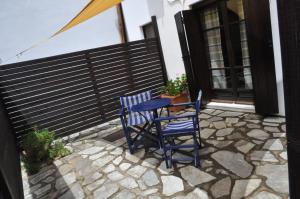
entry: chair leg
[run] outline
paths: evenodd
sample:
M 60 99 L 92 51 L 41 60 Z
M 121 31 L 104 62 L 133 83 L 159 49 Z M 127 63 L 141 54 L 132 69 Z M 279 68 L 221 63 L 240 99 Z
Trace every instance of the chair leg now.
M 163 152 L 164 150 L 164 157 L 166 165 L 166 168 L 171 168 L 172 165 L 168 164 L 171 162 L 171 159 L 169 163 L 169 158 L 167 153 L 168 151 L 166 149 L 165 144 L 166 146 L 165 142 L 165 138 L 163 135 L 161 141 Z
M 198 144 L 200 149 L 202 146 L 202 145 L 200 133 L 200 129 L 199 127 L 198 134 L 199 143 Z
M 194 144 L 194 166 L 197 167 L 200 165 L 199 150 L 199 146 L 200 144 L 198 143 L 196 134 L 197 133 L 193 134 Z
M 132 155 L 134 153 L 134 149 L 132 144 L 131 135 L 130 137 L 130 132 L 131 131 L 128 130 L 124 131 L 125 137 L 128 145 L 129 151 Z

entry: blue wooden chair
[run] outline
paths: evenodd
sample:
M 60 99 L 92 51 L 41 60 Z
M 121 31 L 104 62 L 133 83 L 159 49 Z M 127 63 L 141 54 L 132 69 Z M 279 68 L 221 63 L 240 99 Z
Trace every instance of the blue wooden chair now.
M 152 95 L 151 91 L 147 91 L 142 93 L 130 96 L 121 96 L 120 99 L 121 106 L 119 114 L 127 142 L 130 153 L 134 153 L 134 151 L 139 145 L 143 143 L 143 138 L 148 135 L 147 134 L 152 125 L 153 117 L 153 113 L 149 111 L 145 111 L 140 113 L 131 111 L 131 109 L 133 106 L 138 104 L 152 99 Z
M 194 166 L 198 167 L 200 162 L 199 153 L 199 149 L 201 145 L 200 130 L 198 115 L 200 110 L 202 92 L 200 89 L 197 100 L 195 102 L 187 103 L 176 104 L 171 106 L 193 106 L 195 109 L 195 113 L 181 116 L 160 117 L 154 120 L 156 124 L 159 133 L 160 139 L 164 154 L 164 158 L 166 162 L 166 167 L 168 168 L 172 167 L 173 162 L 180 161 L 194 161 Z M 194 153 L 193 157 L 177 158 L 173 157 L 174 150 L 183 149 L 187 149 L 190 148 L 194 149 Z M 175 144 L 174 139 L 181 136 L 191 136 L 191 139 L 193 139 L 193 144 Z M 167 121 L 168 123 L 162 127 L 161 123 L 163 121 Z M 181 120 L 185 118 L 187 120 Z M 198 139 L 196 138 L 198 134 Z M 177 120 L 180 119 L 180 121 Z

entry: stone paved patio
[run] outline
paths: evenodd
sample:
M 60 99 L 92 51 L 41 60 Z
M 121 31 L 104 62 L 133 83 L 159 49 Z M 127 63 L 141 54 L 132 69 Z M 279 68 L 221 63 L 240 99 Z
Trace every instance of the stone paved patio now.
M 276 117 L 263 118 L 252 113 L 235 112 L 207 109 L 202 111 L 200 117 L 202 130 L 201 134 L 204 146 L 200 151 L 202 161 L 200 169 L 194 167 L 189 163 L 179 163 L 169 170 L 165 168 L 165 164 L 162 160 L 161 151 L 154 147 L 147 147 L 138 151 L 134 155 L 130 155 L 126 149 L 126 144 L 119 127 L 106 129 L 97 133 L 95 129 L 92 135 L 78 141 L 70 142 L 69 147 L 74 151 L 71 155 L 56 161 L 51 165 L 44 168 L 40 173 L 33 176 L 27 176 L 23 171 L 25 198 L 117 198 L 121 199 L 142 198 L 154 199 L 165 198 L 187 199 L 225 198 L 240 199 L 238 198 L 273 199 L 288 198 L 287 156 L 286 151 L 285 124 L 284 118 Z M 187 151 L 176 152 L 176 156 L 185 156 L 191 154 Z M 179 142 L 189 142 L 188 137 L 184 137 Z

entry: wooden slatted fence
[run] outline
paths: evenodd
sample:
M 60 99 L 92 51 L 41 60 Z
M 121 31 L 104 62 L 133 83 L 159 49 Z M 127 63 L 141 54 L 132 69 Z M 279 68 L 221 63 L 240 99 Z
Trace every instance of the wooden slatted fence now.
M 119 104 L 117 97 L 126 94 L 135 93 L 151 89 L 156 96 L 160 87 L 164 85 L 166 77 L 163 60 L 161 52 L 159 40 L 154 38 L 144 40 L 104 47 L 56 56 L 30 61 L 0 66 L 0 88 L 2 99 L 18 139 L 30 131 L 35 126 L 41 129 L 46 128 L 55 131 L 57 136 L 65 136 L 100 124 L 115 119 Z

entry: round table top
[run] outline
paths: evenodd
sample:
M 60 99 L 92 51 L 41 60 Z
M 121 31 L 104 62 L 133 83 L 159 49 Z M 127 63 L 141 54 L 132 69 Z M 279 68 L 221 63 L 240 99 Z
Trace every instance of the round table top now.
M 141 103 L 136 105 L 132 106 L 131 110 L 135 112 L 146 111 L 150 111 L 158 109 L 166 106 L 171 104 L 171 100 L 169 99 L 163 98 L 159 98 L 161 99 L 155 99 L 144 102 Z

